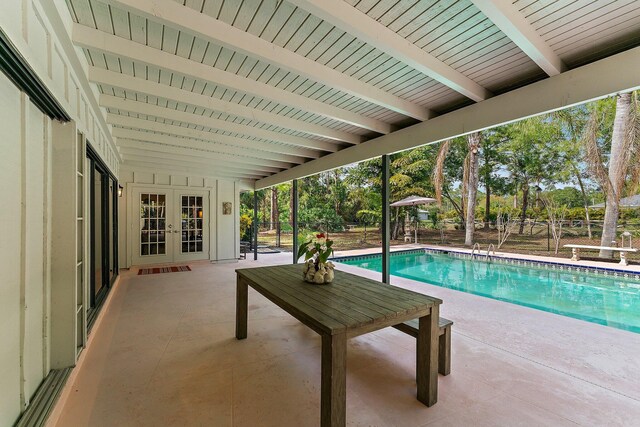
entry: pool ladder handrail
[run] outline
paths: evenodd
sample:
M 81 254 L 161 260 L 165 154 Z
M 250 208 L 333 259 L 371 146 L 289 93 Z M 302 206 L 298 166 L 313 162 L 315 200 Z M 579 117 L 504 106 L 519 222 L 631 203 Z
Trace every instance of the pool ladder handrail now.
M 479 256 L 481 251 L 480 245 L 479 243 L 475 243 L 473 246 L 471 254 L 471 258 L 472 260 L 476 250 L 477 249 L 478 251 Z
M 492 250 L 493 250 L 493 256 L 496 256 L 496 246 L 492 243 L 490 243 L 488 248 L 487 249 L 487 257 L 488 259 L 490 255 Z
M 493 251 L 493 253 L 494 257 L 496 253 L 495 250 L 495 246 L 492 242 L 491 244 L 489 244 L 487 251 L 486 258 L 489 259 L 491 251 Z

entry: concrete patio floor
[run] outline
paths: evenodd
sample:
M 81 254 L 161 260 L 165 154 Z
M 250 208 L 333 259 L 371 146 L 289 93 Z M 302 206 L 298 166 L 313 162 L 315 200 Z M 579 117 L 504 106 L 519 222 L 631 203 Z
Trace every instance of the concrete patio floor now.
M 249 339 L 242 341 L 235 340 L 235 268 L 290 263 L 291 254 L 270 254 L 232 264 L 189 263 L 193 271 L 139 276 L 136 269 L 123 271 L 85 351 L 48 425 L 65 426 L 315 426 L 319 424 L 320 376 L 320 339 L 315 333 L 251 289 L 249 296 Z M 415 340 L 391 328 L 351 339 L 348 344 L 347 389 L 347 424 L 354 426 L 576 426 L 631 426 L 640 424 L 640 335 L 451 290 L 393 277 L 391 283 L 444 299 L 441 313 L 454 321 L 452 344 L 452 374 L 439 379 L 439 402 L 429 409 L 415 399 Z M 341 269 L 379 279 L 379 273 L 339 264 Z

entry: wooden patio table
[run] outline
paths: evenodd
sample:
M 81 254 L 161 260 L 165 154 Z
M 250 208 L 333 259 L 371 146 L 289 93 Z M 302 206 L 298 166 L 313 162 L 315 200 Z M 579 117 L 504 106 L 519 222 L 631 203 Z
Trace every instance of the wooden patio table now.
M 439 299 L 341 271 L 335 271 L 335 279 L 331 284 L 317 285 L 304 282 L 302 278 L 302 264 L 237 269 L 236 339 L 247 339 L 248 285 L 320 335 L 322 339 L 321 362 L 321 426 L 344 426 L 346 422 L 346 339 L 404 322 L 419 317 L 419 331 L 417 341 L 416 377 L 417 387 L 417 399 L 429 407 L 437 402 L 439 317 Z

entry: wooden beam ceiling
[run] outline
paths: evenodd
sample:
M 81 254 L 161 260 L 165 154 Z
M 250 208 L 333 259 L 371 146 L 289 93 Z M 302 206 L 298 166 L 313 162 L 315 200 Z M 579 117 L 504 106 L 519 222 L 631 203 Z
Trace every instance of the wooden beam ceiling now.
M 186 112 L 150 104 L 143 102 L 102 94 L 99 98 L 99 102 L 101 106 L 108 108 L 167 119 L 196 125 L 263 139 L 299 147 L 317 149 L 320 145 L 314 140 L 244 125 L 227 121 L 214 119 L 210 117 Z
M 321 83 L 377 105 L 419 120 L 427 120 L 431 115 L 428 109 L 391 94 L 390 93 L 307 58 L 233 26 L 171 0 L 108 0 L 111 5 L 202 39 L 275 65 L 280 68 Z
M 342 142 L 353 144 L 360 142 L 360 137 L 350 133 L 329 128 L 300 120 L 222 100 L 171 86 L 96 67 L 90 67 L 88 75 L 91 82 L 150 96 L 158 97 L 244 118 L 309 134 Z M 324 144 L 323 151 L 337 151 L 339 145 Z
M 318 158 L 320 157 L 317 151 L 280 144 L 265 143 L 265 142 L 214 133 L 166 123 L 109 113 L 107 116 L 107 123 L 121 127 L 136 129 L 173 135 L 180 137 L 196 139 L 206 141 L 210 143 L 221 143 L 232 147 L 245 148 L 249 147 L 253 150 L 268 151 L 268 152 L 293 155 L 308 158 Z
M 616 93 L 640 89 L 640 46 L 618 54 L 511 91 L 432 119 L 375 139 L 361 145 L 351 147 L 257 181 L 255 189 L 260 189 L 293 179 L 299 178 L 382 155 L 401 151 L 482 130 L 601 98 Z
M 77 46 L 112 55 L 179 74 L 236 90 L 245 93 L 249 93 L 264 99 L 276 102 L 366 129 L 381 133 L 388 133 L 392 130 L 390 125 L 381 121 L 318 101 L 247 78 L 200 63 L 157 49 L 78 24 L 73 24 L 73 41 Z
M 481 101 L 492 96 L 491 92 L 481 86 L 461 73 L 457 71 L 388 28 L 342 0 L 287 0 L 291 3 L 305 10 L 395 58 L 437 81 L 475 101 Z
M 478 9 L 486 16 L 524 52 L 550 76 L 554 76 L 566 71 L 567 67 L 560 58 L 550 47 L 527 21 L 525 17 L 518 9 L 511 0 L 471 0 Z

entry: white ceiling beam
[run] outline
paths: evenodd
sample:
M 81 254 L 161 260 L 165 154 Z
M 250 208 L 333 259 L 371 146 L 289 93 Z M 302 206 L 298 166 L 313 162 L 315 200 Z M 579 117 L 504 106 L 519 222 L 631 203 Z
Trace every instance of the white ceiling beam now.
M 135 14 L 202 39 L 272 64 L 282 69 L 321 83 L 377 105 L 419 120 L 427 120 L 432 115 L 427 109 L 418 105 L 324 65 L 221 21 L 171 0 L 109 0 L 108 3 Z
M 212 132 L 196 130 L 191 128 L 121 115 L 108 113 L 107 116 L 107 123 L 118 126 L 139 129 L 154 132 L 159 132 L 189 138 L 193 138 L 215 143 L 221 143 L 241 148 L 249 147 L 252 149 L 299 156 L 309 158 L 320 158 L 319 152 L 313 150 L 280 144 L 276 144 L 258 141 L 254 141 L 243 138 L 217 134 Z
M 240 163 L 259 164 L 271 165 L 277 167 L 288 167 L 287 164 L 300 164 L 304 163 L 304 159 L 299 157 L 272 153 L 248 149 L 241 149 L 221 144 L 208 142 L 200 140 L 137 130 L 118 128 L 113 128 L 112 133 L 114 137 L 140 140 L 172 145 L 181 145 L 187 148 L 193 148 L 204 149 L 206 146 L 206 151 L 236 156 Z M 275 161 L 281 164 L 270 164 L 264 162 L 272 162 Z
M 542 38 L 528 22 L 525 17 L 518 9 L 511 0 L 471 0 L 476 7 L 541 68 L 550 76 L 555 76 L 567 70 L 566 66 L 560 58 Z
M 290 106 L 335 120 L 380 133 L 386 134 L 392 132 L 390 124 L 336 107 L 272 86 L 175 55 L 78 24 L 73 24 L 73 40 L 76 46 L 122 57 L 140 63 L 179 73 L 189 77 L 201 80 L 242 92 L 251 94 L 263 99 Z
M 252 179 L 238 176 L 231 172 L 226 172 L 213 167 L 198 167 L 193 165 L 189 166 L 184 166 L 159 162 L 151 162 L 139 161 L 131 159 L 124 159 L 124 162 L 120 164 L 120 170 L 129 170 L 135 172 L 168 173 L 180 174 L 190 176 L 195 175 L 207 177 L 218 177 L 228 179 L 241 180 Z
M 266 188 L 279 183 L 329 170 L 382 155 L 401 151 L 459 136 L 591 101 L 617 93 L 640 89 L 640 46 L 609 57 L 491 98 L 483 102 L 471 105 L 369 141 L 365 144 L 351 147 L 263 179 L 256 182 L 256 189 Z
M 127 159 L 146 161 L 160 161 L 166 164 L 174 164 L 179 165 L 190 164 L 197 167 L 213 167 L 207 160 L 208 159 L 191 156 L 182 156 L 152 151 L 126 148 L 122 151 L 122 155 Z M 239 170 L 235 170 L 217 166 L 214 167 L 221 172 L 235 176 L 241 176 L 249 178 L 257 178 L 269 175 L 269 173 L 258 173 L 257 171 Z
M 365 42 L 437 81 L 477 102 L 484 100 L 492 96 L 491 92 L 438 59 L 396 33 L 343 0 L 287 0 L 291 3 L 299 7 Z
M 231 177 L 238 178 L 258 179 L 265 176 L 254 175 L 256 174 L 233 172 L 229 172 L 218 168 L 214 166 L 210 166 L 203 162 L 197 162 L 189 160 L 168 160 L 148 155 L 140 155 L 124 152 L 126 153 L 122 153 L 124 159 L 135 162 L 142 162 L 153 163 L 165 166 L 179 166 L 196 168 L 206 170 L 217 171 L 218 174 Z
M 52 26 L 53 32 L 57 41 L 55 47 L 60 49 L 67 61 L 65 74 L 69 71 L 69 76 L 74 75 L 92 109 L 96 113 L 95 117 L 118 162 L 123 161 L 117 150 L 115 142 L 110 135 L 108 126 L 100 112 L 97 96 L 92 87 L 85 74 L 85 66 L 86 62 L 83 55 L 78 55 L 74 45 L 73 45 L 67 24 L 68 14 L 61 12 L 60 4 L 52 1 L 44 1 L 37 4 L 44 12 L 47 20 Z M 24 39 L 12 39 L 12 42 L 18 43 L 19 50 L 23 50 L 21 44 L 24 43 L 24 46 L 31 45 L 27 43 L 26 34 L 24 32 Z M 20 7 L 15 4 L 10 4 L 6 1 L 3 5 L 11 8 Z M 3 18 L 11 19 L 12 14 L 5 14 Z M 32 3 L 29 7 L 36 7 L 36 3 Z M 51 40 L 51 35 L 47 35 L 46 38 Z M 32 47 L 29 51 L 35 52 Z M 25 8 L 22 13 L 27 13 Z M 53 49 L 53 44 L 48 45 Z M 24 24 L 26 29 L 27 21 Z M 70 100 L 73 102 L 73 95 Z
M 147 95 L 164 98 L 191 105 L 245 118 L 253 121 L 257 121 L 334 140 L 340 142 L 347 142 L 351 144 L 358 144 L 362 140 L 359 135 L 337 130 L 257 109 L 226 101 L 174 87 L 96 67 L 90 67 L 88 75 L 90 81 L 99 84 Z M 335 152 L 339 149 L 339 145 L 323 144 L 331 149 L 325 151 Z
M 198 151 L 192 148 L 186 148 L 182 146 L 170 145 L 124 138 L 117 138 L 117 144 L 120 149 L 132 148 L 150 151 L 179 155 L 196 155 L 208 159 L 208 163 L 219 167 L 246 172 L 248 171 L 266 175 L 282 171 L 282 168 L 246 163 L 237 163 L 231 162 L 225 159 L 220 159 L 220 156 L 202 151 Z
M 169 108 L 162 107 L 139 101 L 117 97 L 110 95 L 101 94 L 99 98 L 99 102 L 102 107 L 110 108 L 173 120 L 234 133 L 255 137 L 299 147 L 312 148 L 322 146 L 322 141 L 318 141 L 314 140 L 253 127 L 200 115 L 185 112 Z

